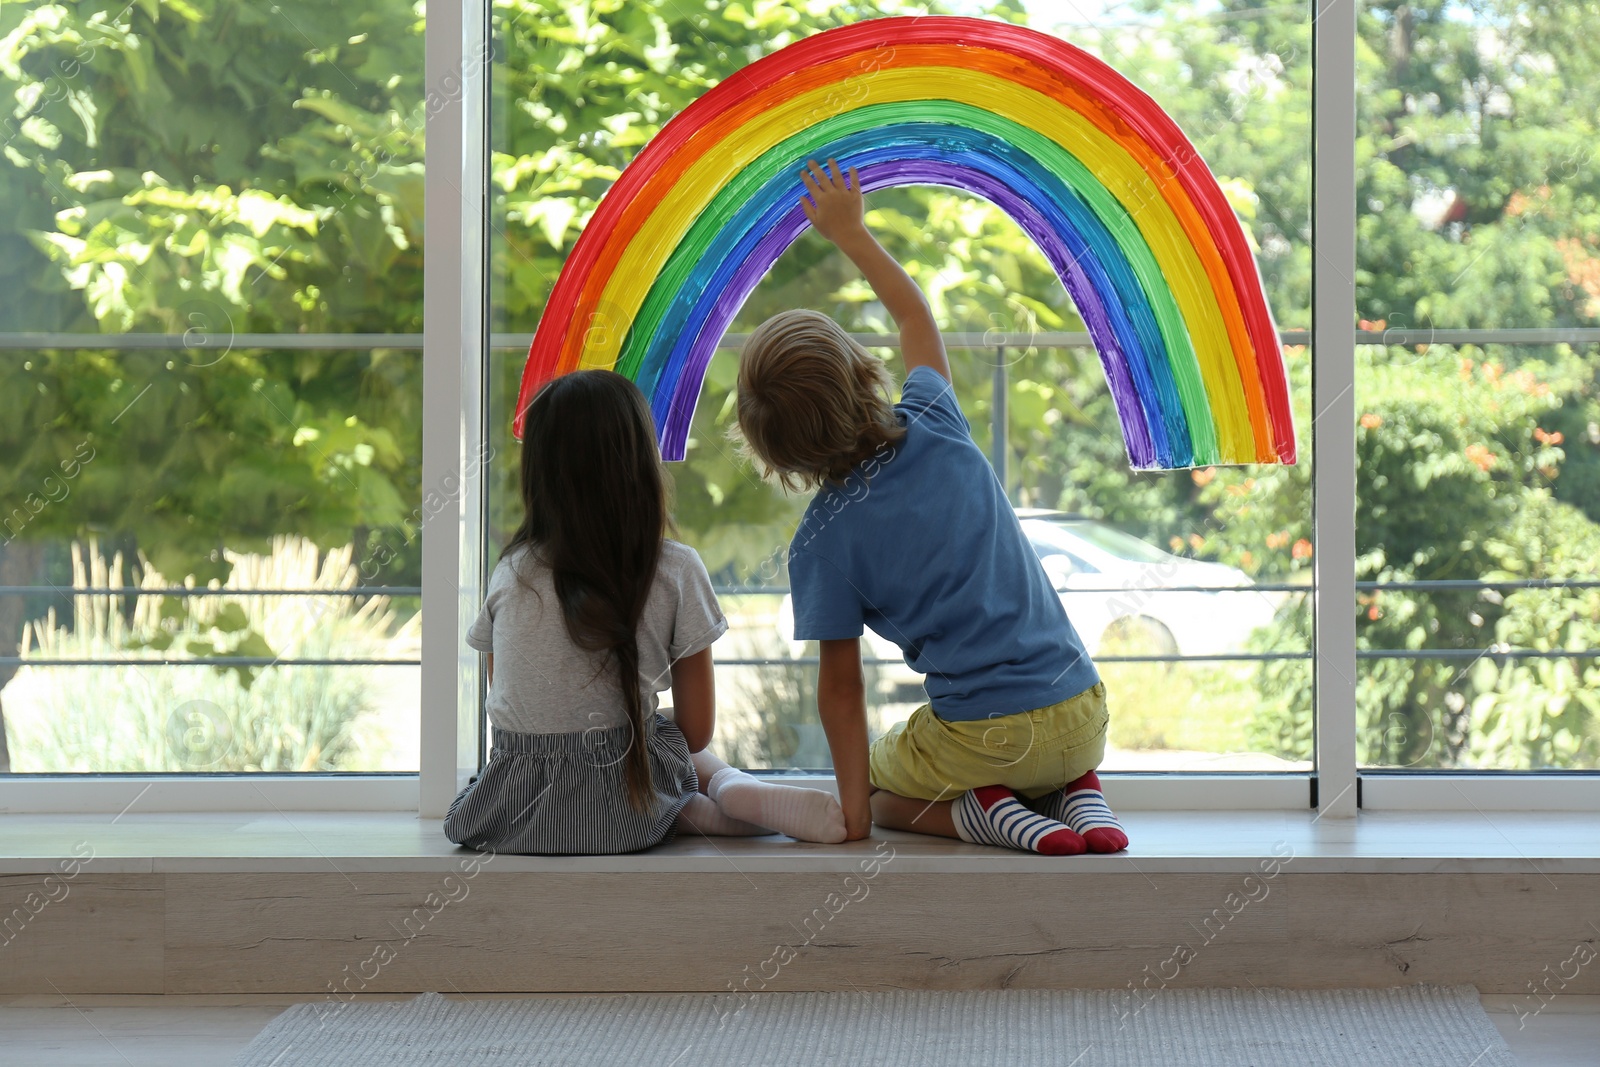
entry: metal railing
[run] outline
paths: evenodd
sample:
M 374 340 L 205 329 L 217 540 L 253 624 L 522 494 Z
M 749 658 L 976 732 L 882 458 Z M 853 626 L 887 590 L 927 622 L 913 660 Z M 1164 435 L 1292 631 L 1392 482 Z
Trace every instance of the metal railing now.
M 161 596 L 184 597 L 233 596 L 343 596 L 350 597 L 383 596 L 400 597 L 421 595 L 421 586 L 359 586 L 335 589 L 291 589 L 155 587 L 149 588 L 125 586 L 117 587 L 69 587 L 46 585 L 0 586 L 0 596 L 54 596 L 58 597 L 95 596 Z
M 0 333 L 0 350 L 29 351 L 64 349 L 198 351 L 244 349 L 262 351 L 305 351 L 422 350 L 422 333 L 248 333 L 215 335 L 192 331 L 182 334 L 134 333 Z M 1364 345 L 1468 344 L 1543 345 L 1600 343 L 1600 328 L 1560 328 L 1359 330 L 1355 342 Z M 419 586 L 362 586 L 339 590 L 143 588 L 124 587 L 81 589 L 34 585 L 0 587 L 0 596 L 155 595 L 181 597 L 232 596 L 419 596 Z M 299 659 L 252 657 L 49 659 L 0 656 L 0 666 L 417 666 L 419 659 Z M 951 349 L 993 349 L 997 356 L 993 373 L 995 396 L 1006 396 L 1009 370 L 1008 349 L 1095 347 L 1088 332 L 951 331 L 941 335 Z M 1357 659 L 1576 659 L 1600 657 L 1600 649 L 1551 651 L 1492 647 L 1477 649 L 1357 649 Z M 1600 581 L 1440 579 L 1393 582 L 1356 581 L 1357 591 L 1442 591 L 1484 589 L 1600 589 Z M 1264 583 L 1247 586 L 1086 587 L 1070 590 L 1067 594 L 1313 592 L 1313 586 L 1293 583 Z M 1161 654 L 1096 657 L 1099 663 L 1250 662 L 1311 659 L 1311 651 L 1197 655 Z M 1004 402 L 991 405 L 992 462 L 1003 485 L 1007 476 L 1006 434 L 1008 414 Z M 816 657 L 716 659 L 725 666 L 815 665 Z M 493 351 L 519 351 L 531 345 L 532 333 L 492 333 L 488 345 Z M 787 595 L 788 587 L 733 585 L 716 588 L 719 596 Z M 898 348 L 898 334 L 856 333 L 850 337 L 868 347 Z M 1309 345 L 1309 330 L 1281 330 L 1278 337 L 1283 345 Z M 718 349 L 739 350 L 748 335 L 726 335 Z M 865 665 L 899 665 L 901 660 L 864 658 Z
M 420 666 L 420 658 L 385 659 L 381 658 L 313 658 L 221 656 L 212 657 L 88 658 L 9 657 L 0 657 L 0 666 L 61 667 L 106 667 L 110 666 L 145 667 L 207 666 L 222 669 L 243 667 L 318 666 L 331 667 L 376 666 Z
M 260 350 L 422 350 L 422 333 L 212 333 L 193 331 L 178 334 L 150 333 L 27 332 L 0 333 L 0 350 L 214 350 L 221 348 Z M 1600 328 L 1558 327 L 1548 328 L 1462 329 L 1396 328 L 1381 331 L 1357 330 L 1354 339 L 1360 345 L 1470 344 L 1539 345 L 1600 343 Z M 978 332 L 950 331 L 942 335 L 948 348 L 1093 348 L 1093 338 L 1084 331 L 994 331 Z M 489 348 L 498 351 L 528 349 L 534 337 L 532 333 L 500 332 L 490 334 Z M 869 347 L 897 348 L 898 334 L 853 333 L 852 338 Z M 1309 330 L 1279 330 L 1282 345 L 1308 345 L 1312 338 Z M 724 350 L 739 350 L 748 334 L 727 334 L 718 347 Z

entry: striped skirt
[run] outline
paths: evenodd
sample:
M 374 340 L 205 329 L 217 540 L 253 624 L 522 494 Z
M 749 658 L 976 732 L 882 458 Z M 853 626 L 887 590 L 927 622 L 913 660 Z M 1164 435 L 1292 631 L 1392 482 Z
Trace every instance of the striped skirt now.
M 560 734 L 522 734 L 493 729 L 490 757 L 481 774 L 454 799 L 444 823 L 445 835 L 454 843 L 479 850 L 513 854 L 604 854 L 634 852 L 671 838 L 678 814 L 697 790 L 697 778 L 684 736 L 675 724 L 658 714 L 646 740 L 656 801 L 649 813 L 640 813 L 628 802 L 624 764 L 634 731 L 627 725 Z

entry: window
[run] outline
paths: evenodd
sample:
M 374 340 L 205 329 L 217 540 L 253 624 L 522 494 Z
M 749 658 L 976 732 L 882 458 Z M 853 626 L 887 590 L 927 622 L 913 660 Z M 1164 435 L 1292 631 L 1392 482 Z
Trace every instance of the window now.
M 418 4 L 381 0 L 354 5 L 220 0 L 211 4 L 7 4 L 0 16 L 6 159 L 0 166 L 0 405 L 0 681 L 8 770 L 14 773 L 416 771 L 418 762 L 421 235 L 423 204 L 422 21 Z
M 1310 447 L 1303 438 L 1300 467 L 1278 470 L 1210 469 L 1163 474 L 1131 474 L 1103 371 L 1080 318 L 1042 253 L 997 206 L 954 191 L 916 186 L 872 193 L 867 204 L 876 234 L 924 286 L 948 335 L 958 394 L 974 431 L 1017 507 L 1082 513 L 1058 535 L 1073 542 L 1078 572 L 1060 593 L 1114 694 L 1109 769 L 1302 771 L 1310 769 Z M 492 328 L 499 337 L 490 356 L 489 438 L 495 449 L 487 549 L 492 559 L 516 522 L 515 449 L 508 430 L 527 345 L 551 286 L 583 222 L 617 173 L 664 123 L 709 87 L 761 54 L 848 20 L 903 12 L 895 3 L 840 6 L 820 15 L 798 4 L 757 10 L 719 4 L 638 3 L 604 13 L 532 5 L 495 8 L 497 56 L 492 120 Z M 821 308 L 872 345 L 893 330 L 847 260 L 812 233 L 784 254 L 747 302 L 711 365 L 683 463 L 672 464 L 679 536 L 701 552 L 733 625 L 718 646 L 719 752 L 746 767 L 818 769 L 831 766 L 815 708 L 816 649 L 788 641 L 785 552 L 808 496 L 788 496 L 760 482 L 728 441 L 739 336 L 781 308 Z M 1256 242 L 1279 325 L 1290 333 L 1289 358 L 1299 425 L 1309 423 L 1310 14 L 1305 8 L 1208 16 L 1183 5 L 1153 5 L 1154 10 L 1111 9 L 1091 24 L 1056 24 L 1053 6 L 1027 19 L 1099 54 L 1162 102 L 1211 164 Z M 865 647 L 874 731 L 905 718 L 926 696 L 893 642 L 869 635 Z
M 1595 116 L 1600 110 L 1593 56 L 1575 27 L 1578 10 L 1529 5 L 1367 4 L 1361 16 L 1358 129 L 1358 308 L 1362 331 L 1356 357 L 1358 471 L 1359 762 L 1378 769 L 1582 770 L 1600 768 L 1600 451 L 1600 403 L 1595 402 L 1600 347 L 1600 246 L 1596 243 Z
M 207 6 L 8 4 L 0 8 L 4 157 L 0 171 L 0 754 L 0 806 L 124 806 L 153 775 L 173 806 L 413 806 L 437 816 L 481 757 L 482 680 L 461 638 L 518 509 L 510 421 L 526 350 L 552 284 L 595 204 L 652 134 L 710 87 L 762 54 L 846 21 L 925 10 L 888 0 L 843 4 L 477 2 L 439 7 L 389 0 L 340 5 L 216 0 Z M 1304 806 L 1381 806 L 1598 806 L 1600 758 L 1600 422 L 1594 60 L 1577 9 L 1516 3 L 1094 4 L 1039 3 L 950 5 L 961 13 L 1023 20 L 1096 53 L 1154 97 L 1190 136 L 1249 233 L 1284 347 L 1300 447 L 1300 465 L 1133 474 L 1085 324 L 1031 240 L 993 204 L 939 187 L 888 188 L 869 197 L 874 229 L 923 284 L 946 328 L 964 412 L 1112 690 L 1111 769 L 1132 806 Z M 759 482 L 726 439 L 740 336 L 778 308 L 819 307 L 892 360 L 890 325 L 847 263 L 812 234 L 790 249 L 753 293 L 709 367 L 684 462 L 672 465 L 679 533 L 708 563 L 733 628 L 716 649 L 723 755 L 780 772 L 826 771 L 829 754 L 814 710 L 815 650 L 788 640 L 785 550 L 803 503 Z M 875 730 L 921 703 L 920 682 L 888 642 L 868 641 Z

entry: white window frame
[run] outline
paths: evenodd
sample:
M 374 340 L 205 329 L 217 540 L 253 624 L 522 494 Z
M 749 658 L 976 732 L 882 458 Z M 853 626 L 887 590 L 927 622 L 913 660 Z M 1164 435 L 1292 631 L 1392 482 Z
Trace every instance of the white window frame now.
M 418 774 L 181 776 L 26 776 L 0 779 L 0 812 L 77 812 L 245 810 L 414 810 L 424 817 L 439 817 L 480 760 L 482 683 L 479 660 L 462 638 L 481 601 L 484 578 L 485 483 L 479 449 L 486 439 L 487 147 L 490 74 L 487 0 L 467 0 L 430 8 L 426 28 L 427 142 L 423 442 L 421 757 Z M 1313 447 L 1315 771 L 1309 774 L 1107 774 L 1119 807 L 1130 809 L 1319 809 L 1323 815 L 1346 819 L 1364 810 L 1600 810 L 1600 774 L 1443 773 L 1362 771 L 1357 766 L 1355 583 L 1355 265 L 1356 3 L 1352 0 L 1313 0 L 1313 423 L 1298 430 Z M 776 775 L 774 780 L 832 786 L 828 776 Z
M 1356 815 L 1359 797 L 1356 768 L 1355 573 L 1356 463 L 1354 378 L 1355 272 L 1356 0 L 1316 0 L 1313 27 L 1312 307 L 1313 415 L 1311 425 L 1299 429 L 1313 444 L 1314 654 L 1316 805 L 1322 815 L 1343 819 Z
M 484 294 L 486 290 L 486 108 L 489 84 L 487 0 L 432 6 L 425 25 L 426 149 L 421 540 L 423 604 L 420 695 L 420 769 L 412 774 L 70 775 L 29 775 L 0 777 L 0 813 L 43 813 L 338 810 L 415 811 L 425 817 L 442 817 L 459 785 L 478 767 L 480 660 L 460 639 L 482 600 L 481 506 L 484 499 L 479 443 L 485 439 L 483 414 Z
M 486 496 L 480 448 L 487 437 L 484 367 L 487 359 L 488 112 L 492 63 L 488 0 L 468 0 L 430 10 L 426 26 L 428 93 L 425 256 L 422 595 L 419 812 L 423 817 L 440 817 L 480 762 L 481 658 L 464 643 L 465 631 L 480 609 L 485 584 L 482 551 Z

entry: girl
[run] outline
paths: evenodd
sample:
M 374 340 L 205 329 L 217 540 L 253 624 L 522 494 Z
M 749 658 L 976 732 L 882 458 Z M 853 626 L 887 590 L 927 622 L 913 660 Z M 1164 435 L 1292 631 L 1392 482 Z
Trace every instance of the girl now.
M 664 537 L 669 522 L 665 481 L 648 404 L 633 382 L 607 370 L 565 374 L 545 385 L 528 407 L 521 457 L 522 520 L 491 577 L 484 607 L 466 636 L 469 646 L 488 654 L 491 755 L 482 773 L 453 802 L 443 828 L 450 841 L 477 849 L 528 854 L 592 854 L 636 851 L 656 845 L 682 827 L 703 834 L 746 835 L 782 832 L 807 841 L 838 842 L 845 837 L 842 809 L 828 792 L 764 784 L 705 751 L 714 731 L 714 683 L 710 646 L 727 628 L 703 564 L 692 549 Z M 675 722 L 657 714 L 657 693 L 671 686 Z

